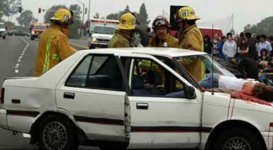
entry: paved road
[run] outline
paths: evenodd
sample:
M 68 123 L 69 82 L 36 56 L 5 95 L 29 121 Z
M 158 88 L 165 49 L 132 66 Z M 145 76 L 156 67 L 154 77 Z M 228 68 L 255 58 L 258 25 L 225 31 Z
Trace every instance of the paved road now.
M 28 37 L 8 36 L 6 40 L 0 39 L 0 85 L 2 85 L 4 79 L 8 77 L 28 76 L 32 76 L 32 74 L 34 67 L 34 63 L 36 55 L 36 51 L 38 43 L 38 40 L 30 41 Z M 29 145 L 29 138 L 23 138 L 22 134 L 13 135 L 11 131 L 7 131 L 0 128 L 0 150 L 38 150 L 38 147 L 35 145 Z M 84 49 L 84 41 L 70 40 L 75 44 L 77 49 Z M 91 147 L 87 147 L 81 146 L 79 150 L 93 150 L 97 148 Z

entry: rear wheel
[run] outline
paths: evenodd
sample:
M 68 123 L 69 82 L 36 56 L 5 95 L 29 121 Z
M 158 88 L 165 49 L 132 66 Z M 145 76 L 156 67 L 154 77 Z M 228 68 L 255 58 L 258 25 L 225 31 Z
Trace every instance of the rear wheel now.
M 4 34 L 3 39 L 6 39 L 6 36 Z
M 62 116 L 55 115 L 53 116 L 48 116 L 43 119 L 40 123 L 37 131 L 38 133 L 38 144 L 41 150 L 76 150 L 78 147 L 78 140 L 77 138 L 75 126 L 71 123 L 71 121 Z
M 34 40 L 35 39 L 34 36 L 30 36 L 32 37 L 29 39 Z
M 212 147 L 208 149 L 219 150 L 261 150 L 263 149 L 263 145 L 261 141 L 261 139 L 259 139 L 257 135 L 254 134 L 250 131 L 246 129 L 240 128 L 233 128 L 223 132 L 212 141 Z

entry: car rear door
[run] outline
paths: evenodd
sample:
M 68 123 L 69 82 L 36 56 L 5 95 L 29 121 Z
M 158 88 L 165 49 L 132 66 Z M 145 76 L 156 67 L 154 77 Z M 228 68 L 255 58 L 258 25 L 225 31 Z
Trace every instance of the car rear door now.
M 126 111 L 129 107 L 127 102 L 128 100 L 125 85 L 118 60 L 114 55 L 87 55 L 77 66 L 71 74 L 63 82 L 58 85 L 56 92 L 57 104 L 59 111 L 69 112 L 79 126 L 85 133 L 89 139 L 115 141 L 127 141 L 128 137 L 126 136 L 128 124 L 129 120 L 124 116 L 128 114 Z

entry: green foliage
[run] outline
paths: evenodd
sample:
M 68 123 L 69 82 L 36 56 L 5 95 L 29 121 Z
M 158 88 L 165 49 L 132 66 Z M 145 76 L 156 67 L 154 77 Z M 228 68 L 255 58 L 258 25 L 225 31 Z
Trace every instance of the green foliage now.
M 119 17 L 128 12 L 130 12 L 130 9 L 128 5 L 127 5 L 125 9 L 122 11 L 117 12 L 119 13 L 115 13 L 109 14 L 106 18 L 106 19 L 119 20 Z
M 273 35 L 273 16 L 269 17 L 268 17 L 264 19 L 260 22 L 255 25 L 251 25 L 253 26 L 249 25 L 249 24 L 244 27 L 244 31 L 247 32 L 255 33 L 255 34 L 259 35 L 264 34 L 268 36 Z
M 16 18 L 19 24 L 24 27 L 29 27 L 33 20 L 35 20 L 35 17 L 34 19 L 32 11 L 28 10 L 24 11 L 20 14 L 20 16 Z
M 5 24 L 8 30 L 12 29 L 16 26 L 15 25 L 14 23 L 10 21 L 6 21 Z
M 2 21 L 2 17 L 4 14 L 4 10 L 6 6 L 7 8 L 7 3 L 5 2 L 8 2 L 4 0 L 0 0 L 0 21 Z
M 18 13 L 18 9 L 17 2 L 16 0 L 0 0 L 0 14 L 2 10 L 2 15 L 4 15 L 8 17 L 13 15 L 17 13 Z
M 150 20 L 148 20 L 148 14 L 144 3 L 143 3 L 140 8 L 140 9 L 139 13 L 134 12 L 134 13 L 136 16 L 137 22 L 139 23 L 138 28 L 144 31 L 146 31 L 147 28 L 149 23 L 150 23 Z M 128 12 L 130 12 L 130 11 L 128 4 L 124 10 L 117 13 L 113 13 L 108 15 L 106 18 L 108 19 L 119 20 L 119 17 L 124 14 Z
M 149 23 L 150 23 L 150 20 L 148 20 L 148 14 L 144 3 L 143 3 L 140 8 L 140 12 L 136 15 L 137 21 L 139 22 L 139 26 L 138 28 L 144 31 L 146 31 L 147 28 Z

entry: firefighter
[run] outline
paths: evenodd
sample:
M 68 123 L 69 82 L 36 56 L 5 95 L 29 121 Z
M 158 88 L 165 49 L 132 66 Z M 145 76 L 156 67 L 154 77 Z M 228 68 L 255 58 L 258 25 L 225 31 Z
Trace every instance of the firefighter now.
M 201 19 L 199 17 L 195 15 L 193 8 L 186 6 L 187 7 L 183 7 L 178 10 L 178 20 L 180 28 L 180 30 L 178 36 L 179 42 L 179 46 L 180 48 L 194 50 L 203 52 L 203 37 L 201 31 L 197 28 L 196 24 L 196 20 L 197 20 Z M 193 62 L 189 62 L 185 64 L 184 65 L 191 74 L 198 81 L 200 81 L 204 76 L 204 67 L 201 63 L 201 61 L 195 61 Z
M 178 41 L 175 37 L 171 36 L 168 32 L 170 25 L 168 21 L 165 17 L 161 16 L 158 16 L 153 22 L 152 27 L 155 33 L 155 37 L 152 37 L 149 42 L 149 47 L 178 47 Z
M 178 34 L 179 43 L 179 47 L 186 49 L 189 49 L 199 51 L 203 51 L 203 37 L 201 31 L 197 28 L 196 24 L 196 20 L 199 20 L 200 18 L 196 16 L 194 10 L 190 7 L 186 6 L 179 9 L 178 14 L 178 20 L 180 28 L 179 35 Z
M 126 13 L 120 17 L 118 26 L 117 27 L 118 29 L 116 30 L 114 35 L 110 41 L 108 45 L 109 48 L 120 47 L 133 47 L 133 45 L 131 41 L 132 37 L 131 37 L 136 27 L 136 18 L 132 13 L 128 12 L 129 13 Z
M 61 8 L 57 10 L 52 18 L 50 18 L 51 24 L 51 26 L 45 31 L 41 34 L 41 37 L 39 43 L 34 73 L 35 76 L 40 76 L 59 63 L 74 53 L 75 53 L 76 50 L 72 48 L 69 44 L 68 35 L 69 37 L 69 27 L 73 22 L 73 12 L 69 10 L 62 8 Z

